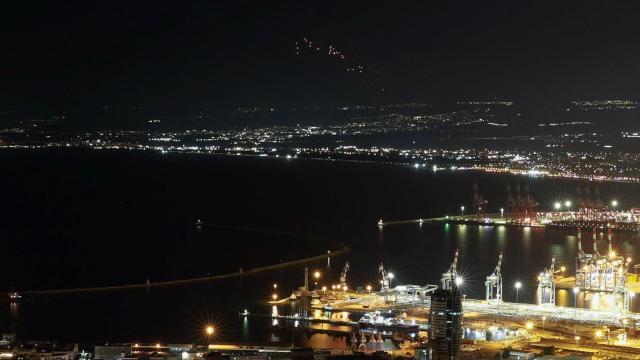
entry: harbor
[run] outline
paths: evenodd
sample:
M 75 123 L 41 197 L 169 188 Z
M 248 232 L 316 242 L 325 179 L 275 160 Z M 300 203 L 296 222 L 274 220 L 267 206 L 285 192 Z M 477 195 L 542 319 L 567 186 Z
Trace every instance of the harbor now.
M 534 344 L 552 344 L 569 352 L 579 344 L 581 349 L 606 343 L 613 349 L 640 356 L 640 343 L 635 336 L 640 320 L 640 314 L 632 311 L 630 305 L 638 287 L 637 276 L 631 273 L 632 259 L 616 254 L 613 245 L 614 231 L 607 229 L 607 250 L 599 250 L 597 244 L 601 238 L 596 229 L 592 230 L 593 250 L 588 255 L 583 249 L 582 231 L 578 228 L 575 276 L 568 274 L 565 266 L 556 266 L 554 256 L 537 276 L 536 303 L 505 301 L 503 297 L 503 253 L 499 254 L 494 271 L 485 277 L 485 299 L 474 299 L 460 294 L 460 301 L 463 317 L 460 323 L 462 343 L 474 346 L 461 346 L 462 352 L 471 355 L 509 346 L 525 350 Z M 378 270 L 378 279 L 370 283 L 380 283 L 379 288 L 351 286 L 347 280 L 351 265 L 346 261 L 338 281 L 331 285 L 322 284 L 319 280 L 323 275 L 317 270 L 312 273 L 305 267 L 304 284 L 287 297 L 270 301 L 273 311 L 272 315 L 259 315 L 272 318 L 273 327 L 289 326 L 307 328 L 318 331 L 314 324 L 325 324 L 343 328 L 339 331 L 352 338 L 351 345 L 354 350 L 363 344 L 389 338 L 404 346 L 417 347 L 424 343 L 431 344 L 433 299 L 440 289 L 456 289 L 465 287 L 465 277 L 460 271 L 459 254 L 457 250 L 448 269 L 444 269 L 438 285 L 391 284 L 396 277 L 380 263 Z M 287 315 L 280 314 L 278 309 L 290 302 L 306 301 L 310 313 Z M 557 291 L 568 291 L 573 294 L 574 307 L 556 305 Z M 577 297 L 590 301 L 590 308 L 577 307 Z M 407 221 L 382 225 L 412 226 Z M 443 221 L 441 219 L 430 219 L 417 224 Z M 515 287 L 518 293 L 523 284 L 517 281 Z M 314 288 L 310 287 L 312 275 Z

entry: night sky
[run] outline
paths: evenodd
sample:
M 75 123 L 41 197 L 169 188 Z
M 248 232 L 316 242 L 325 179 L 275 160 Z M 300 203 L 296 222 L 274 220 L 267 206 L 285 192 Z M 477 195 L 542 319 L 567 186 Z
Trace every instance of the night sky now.
M 43 109 L 64 110 L 118 104 L 158 107 L 273 105 L 381 103 L 438 99 L 542 98 L 552 102 L 580 98 L 638 98 L 640 88 L 639 3 L 612 1 L 501 2 L 417 1 L 413 2 L 279 1 L 62 1 L 36 2 L 11 0 L 2 5 L 0 73 L 0 106 L 4 109 Z M 325 53 L 296 55 L 295 43 L 306 37 L 320 44 L 336 46 L 351 64 L 361 64 L 367 68 L 363 74 L 350 73 Z

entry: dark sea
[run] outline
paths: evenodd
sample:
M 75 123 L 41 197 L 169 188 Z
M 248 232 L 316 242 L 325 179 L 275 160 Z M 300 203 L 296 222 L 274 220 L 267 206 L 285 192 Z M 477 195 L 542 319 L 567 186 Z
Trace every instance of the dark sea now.
M 379 262 L 395 274 L 394 283 L 435 284 L 451 262 L 454 251 L 460 248 L 460 267 L 465 279 L 463 292 L 471 298 L 484 298 L 484 279 L 494 269 L 498 253 L 504 251 L 503 269 L 505 300 L 515 301 L 514 281 L 523 281 L 520 302 L 535 302 L 536 275 L 556 256 L 556 264 L 573 273 L 576 239 L 575 233 L 553 230 L 432 224 L 377 227 L 377 219 L 392 220 L 425 218 L 459 214 L 461 204 L 471 209 L 475 181 L 493 213 L 505 205 L 505 184 L 527 184 L 542 208 L 550 209 L 554 201 L 575 198 L 575 181 L 471 172 L 437 172 L 400 165 L 146 152 L 75 150 L 0 151 L 0 231 L 2 262 L 0 289 L 21 291 L 145 283 L 228 273 L 326 253 L 347 245 L 352 252 L 338 257 L 308 265 L 322 272 L 321 284 L 336 282 L 345 260 L 351 263 L 349 282 L 353 286 L 377 285 Z M 248 309 L 253 313 L 271 313 L 271 308 L 265 304 L 277 282 L 279 295 L 286 296 L 303 283 L 303 265 L 244 277 L 173 287 L 73 294 L 25 296 L 16 306 L 0 301 L 0 332 L 15 332 L 20 339 L 61 340 L 86 344 L 110 342 L 202 342 L 204 324 L 216 323 L 216 341 L 290 343 L 292 334 L 275 335 L 268 330 L 268 320 L 239 318 L 238 311 Z M 602 200 L 618 199 L 622 208 L 640 206 L 640 185 L 600 183 Z M 615 234 L 613 243 L 619 252 L 640 260 L 639 235 Z M 321 334 L 296 336 L 295 343 L 320 347 L 343 347 L 346 339 Z M 571 296 L 558 294 L 559 304 L 572 306 Z M 590 233 L 585 238 L 585 247 L 591 249 Z M 200 229 L 194 225 L 199 218 L 204 224 Z M 601 237 L 600 246 L 606 247 L 606 240 Z

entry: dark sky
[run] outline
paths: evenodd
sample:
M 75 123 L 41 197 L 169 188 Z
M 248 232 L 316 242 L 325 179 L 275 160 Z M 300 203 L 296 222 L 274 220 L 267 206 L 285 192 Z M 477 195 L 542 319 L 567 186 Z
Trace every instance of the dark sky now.
M 201 105 L 221 106 L 410 101 L 427 101 L 433 98 L 537 98 L 560 99 L 583 98 L 638 98 L 640 87 L 640 4 L 618 1 L 438 2 L 264 1 L 256 2 L 203 0 L 181 1 L 8 1 L 1 6 L 0 105 L 7 109 L 28 107 L 58 109 L 114 104 L 179 107 Z M 327 56 L 295 56 L 295 43 L 304 37 L 337 47 L 354 63 L 366 65 L 367 73 L 360 75 L 348 73 Z

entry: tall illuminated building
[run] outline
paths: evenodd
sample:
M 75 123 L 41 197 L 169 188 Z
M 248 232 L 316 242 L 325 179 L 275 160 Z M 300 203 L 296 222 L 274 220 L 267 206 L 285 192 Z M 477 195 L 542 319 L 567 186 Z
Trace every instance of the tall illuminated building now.
M 429 340 L 429 344 L 433 351 L 433 359 L 456 359 L 460 350 L 462 335 L 462 298 L 457 285 L 452 280 L 449 287 L 442 288 L 433 292 L 431 296 L 431 304 L 429 316 L 430 323 Z

